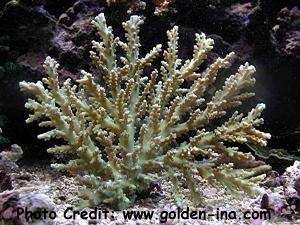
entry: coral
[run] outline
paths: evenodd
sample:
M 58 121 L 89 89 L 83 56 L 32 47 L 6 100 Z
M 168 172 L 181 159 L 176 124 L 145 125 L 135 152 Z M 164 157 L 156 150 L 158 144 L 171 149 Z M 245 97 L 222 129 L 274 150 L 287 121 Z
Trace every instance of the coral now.
M 206 69 L 200 71 L 200 67 L 213 47 L 214 41 L 202 33 L 194 35 L 196 40 L 192 59 L 184 61 L 178 58 L 178 27 L 176 26 L 167 32 L 168 40 L 168 47 L 163 53 L 160 71 L 153 69 L 152 63 L 160 54 L 163 45 L 158 44 L 144 57 L 140 57 L 140 46 L 139 33 L 143 20 L 138 16 L 131 16 L 129 20 L 122 25 L 125 30 L 126 42 L 121 41 L 118 37 L 114 37 L 112 28 L 107 26 L 104 14 L 100 14 L 92 22 L 103 42 L 92 41 L 93 49 L 90 53 L 93 62 L 95 74 L 82 70 L 82 78 L 74 85 L 69 78 L 62 85 L 58 79 L 58 63 L 48 56 L 43 64 L 48 76 L 37 83 L 20 81 L 20 89 L 34 96 L 35 99 L 29 99 L 25 106 L 33 112 L 25 122 L 29 123 L 38 120 L 41 127 L 54 127 L 49 131 L 38 135 L 39 139 L 48 140 L 52 138 L 62 139 L 65 143 L 48 149 L 48 152 L 60 155 L 68 153 L 75 157 L 65 164 L 52 164 L 54 168 L 67 171 L 74 175 L 79 175 L 80 181 L 88 187 L 81 193 L 83 206 L 94 206 L 104 203 L 114 208 L 121 209 L 126 208 L 133 204 L 138 194 L 147 191 L 152 183 L 160 179 L 166 179 L 172 182 L 172 191 L 174 199 L 178 202 L 182 201 L 181 188 L 189 188 L 189 196 L 196 205 L 202 203 L 204 199 L 198 188 L 198 179 L 205 179 L 213 186 L 226 186 L 230 192 L 244 191 L 250 194 L 257 193 L 256 183 L 264 177 L 263 173 L 271 168 L 267 165 L 256 163 L 251 153 L 243 153 L 236 147 L 232 147 L 231 143 L 250 143 L 265 146 L 271 135 L 260 131 L 255 128 L 264 122 L 260 116 L 266 105 L 260 103 L 245 116 L 237 111 L 230 115 L 231 110 L 241 105 L 243 101 L 255 95 L 247 90 L 256 82 L 252 76 L 256 69 L 247 63 L 240 66 L 237 72 L 227 78 L 223 86 L 211 96 L 207 92 L 215 81 L 219 70 L 226 68 L 235 54 L 231 52 L 223 58 L 219 58 Z M 119 57 L 120 50 L 124 50 L 124 55 Z
M 171 12 L 176 13 L 176 10 L 173 8 L 169 6 L 173 4 L 174 4 L 176 0 L 153 0 L 153 2 L 155 6 L 155 10 L 154 14 L 159 15 L 160 15 L 167 12 Z

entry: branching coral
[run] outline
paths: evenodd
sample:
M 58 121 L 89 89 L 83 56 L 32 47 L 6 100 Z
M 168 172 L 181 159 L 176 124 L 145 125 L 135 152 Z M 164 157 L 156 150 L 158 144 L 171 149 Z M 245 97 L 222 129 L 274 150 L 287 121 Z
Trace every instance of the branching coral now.
M 219 70 L 228 66 L 235 53 L 230 53 L 224 58 L 219 58 L 205 70 L 200 73 L 199 68 L 213 47 L 214 41 L 203 34 L 197 34 L 192 59 L 184 61 L 178 58 L 178 30 L 177 26 L 167 32 L 168 46 L 164 52 L 160 70 L 154 69 L 148 74 L 146 69 L 160 54 L 163 45 L 157 44 L 145 57 L 140 56 L 139 30 L 143 22 L 139 16 L 132 16 L 124 25 L 126 42 L 121 41 L 118 37 L 114 37 L 111 27 L 107 26 L 104 14 L 99 14 L 92 23 L 97 30 L 102 42 L 93 41 L 93 51 L 91 51 L 91 58 L 98 72 L 94 75 L 82 70 L 82 79 L 78 80 L 78 85 L 73 85 L 69 79 L 60 85 L 58 78 L 58 63 L 48 56 L 44 64 L 48 77 L 36 83 L 21 81 L 20 89 L 35 96 L 35 100 L 29 99 L 25 106 L 34 112 L 25 122 L 30 123 L 37 120 L 48 118 L 48 120 L 39 122 L 40 127 L 53 127 L 53 129 L 45 133 L 38 135 L 39 139 L 59 138 L 64 140 L 66 144 L 47 149 L 51 153 L 57 154 L 68 153 L 75 154 L 74 159 L 65 164 L 54 164 L 53 167 L 79 176 L 88 189 L 82 192 L 82 197 L 87 206 L 93 206 L 104 203 L 114 208 L 121 209 L 131 206 L 139 193 L 149 189 L 151 183 L 162 177 L 172 182 L 172 192 L 175 199 L 180 202 L 181 188 L 189 189 L 191 199 L 198 205 L 203 199 L 196 179 L 205 179 L 212 185 L 224 185 L 232 192 L 243 190 L 249 193 L 255 193 L 255 184 L 270 167 L 266 165 L 258 165 L 251 154 L 238 151 L 238 147 L 227 147 L 232 143 L 252 143 L 264 146 L 271 135 L 254 128 L 263 123 L 263 119 L 259 118 L 266 105 L 260 103 L 246 115 L 235 112 L 229 119 L 225 116 L 228 110 L 241 105 L 243 101 L 255 94 L 245 91 L 256 82 L 252 76 L 256 69 L 247 63 L 241 66 L 236 73 L 227 78 L 222 88 L 214 93 L 212 97 L 204 97 L 207 90 L 215 81 Z M 228 121 L 213 129 L 210 124 L 223 117 Z M 122 49 L 125 54 L 119 58 L 117 50 Z M 186 80 L 193 83 L 188 89 Z
M 175 13 L 176 11 L 176 9 L 172 8 L 170 5 L 174 4 L 176 0 L 153 0 L 153 2 L 155 6 L 155 10 L 154 14 L 159 15 L 160 15 L 167 12 L 171 12 Z

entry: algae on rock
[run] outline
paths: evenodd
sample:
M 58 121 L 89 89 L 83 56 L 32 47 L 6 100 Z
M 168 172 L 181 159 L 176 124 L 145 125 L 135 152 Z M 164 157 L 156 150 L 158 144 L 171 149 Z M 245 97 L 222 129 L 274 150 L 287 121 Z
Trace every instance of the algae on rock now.
M 197 182 L 198 179 L 205 179 L 213 186 L 224 185 L 233 193 L 240 190 L 252 194 L 257 192 L 256 184 L 271 167 L 254 163 L 254 157 L 249 153 L 244 153 L 229 145 L 233 143 L 251 143 L 265 146 L 271 135 L 260 131 L 255 128 L 264 122 L 260 116 L 266 105 L 260 103 L 246 115 L 236 112 L 227 118 L 227 122 L 212 129 L 212 122 L 226 117 L 226 113 L 255 94 L 246 91 L 256 82 L 252 76 L 256 69 L 247 63 L 240 66 L 237 72 L 227 78 L 222 88 L 216 91 L 211 98 L 204 98 L 206 91 L 215 81 L 219 70 L 228 66 L 235 53 L 230 53 L 224 58 L 219 58 L 206 69 L 200 73 L 199 68 L 213 47 L 214 41 L 203 34 L 196 34 L 192 59 L 184 61 L 178 58 L 178 29 L 177 25 L 167 32 L 168 46 L 164 51 L 160 69 L 154 69 L 148 74 L 151 64 L 159 55 L 162 50 L 162 45 L 158 44 L 144 57 L 140 57 L 140 46 L 139 33 L 143 20 L 138 16 L 132 16 L 124 25 L 126 42 L 114 37 L 112 28 L 106 24 L 104 14 L 99 14 L 92 23 L 97 30 L 102 42 L 93 41 L 93 50 L 90 55 L 94 65 L 97 69 L 97 75 L 82 70 L 82 77 L 76 86 L 68 79 L 62 85 L 58 79 L 58 62 L 47 56 L 44 66 L 48 77 L 35 83 L 22 81 L 20 87 L 22 91 L 32 94 L 36 99 L 29 99 L 25 106 L 33 112 L 25 122 L 39 121 L 40 127 L 52 127 L 53 129 L 37 136 L 38 138 L 48 140 L 52 138 L 64 139 L 65 143 L 47 150 L 51 153 L 57 154 L 70 153 L 77 157 L 64 164 L 53 164 L 54 168 L 67 171 L 74 175 L 78 175 L 87 188 L 81 194 L 85 206 L 96 206 L 103 203 L 117 209 L 123 209 L 132 205 L 140 192 L 147 191 L 152 183 L 162 178 L 172 182 L 172 193 L 175 200 L 181 202 L 181 188 L 189 188 L 189 197 L 196 204 L 203 202 L 203 196 Z M 119 50 L 123 50 L 124 55 L 119 58 Z M 186 80 L 193 84 L 187 88 Z

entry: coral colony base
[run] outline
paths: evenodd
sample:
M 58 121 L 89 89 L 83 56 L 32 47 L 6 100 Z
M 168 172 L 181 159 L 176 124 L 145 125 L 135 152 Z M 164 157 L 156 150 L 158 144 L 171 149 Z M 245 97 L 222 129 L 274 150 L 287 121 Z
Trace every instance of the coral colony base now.
M 160 69 L 153 69 L 151 64 L 161 53 L 162 45 L 158 44 L 142 58 L 139 53 L 140 44 L 139 33 L 143 20 L 138 16 L 132 16 L 123 25 L 125 32 L 126 42 L 121 41 L 118 37 L 114 37 L 112 28 L 106 24 L 104 14 L 100 14 L 92 22 L 103 42 L 92 41 L 93 49 L 90 53 L 95 69 L 94 75 L 83 70 L 81 79 L 74 85 L 69 78 L 61 85 L 58 79 L 58 63 L 48 56 L 43 64 L 48 77 L 36 83 L 21 81 L 20 86 L 21 90 L 33 95 L 36 99 L 29 99 L 25 106 L 33 112 L 25 122 L 30 123 L 38 120 L 41 127 L 52 127 L 53 129 L 37 136 L 38 138 L 48 140 L 52 138 L 64 139 L 64 143 L 50 148 L 48 152 L 56 154 L 73 154 L 73 159 L 64 164 L 52 164 L 55 169 L 68 171 L 71 175 L 77 175 L 86 188 L 81 192 L 82 206 L 96 206 L 103 203 L 114 209 L 124 209 L 132 205 L 139 194 L 149 190 L 152 184 L 160 179 L 172 181 L 172 196 L 178 203 L 185 197 L 189 197 L 196 206 L 203 202 L 203 196 L 198 186 L 199 179 L 205 179 L 213 186 L 225 186 L 229 192 L 245 191 L 250 194 L 258 193 L 256 185 L 263 177 L 266 171 L 270 170 L 270 166 L 258 163 L 250 153 L 243 153 L 236 147 L 232 147 L 231 143 L 251 143 L 265 146 L 271 135 L 260 131 L 255 128 L 264 122 L 260 116 L 266 105 L 260 103 L 246 115 L 236 112 L 226 117 L 228 111 L 240 105 L 255 94 L 245 90 L 254 85 L 255 80 L 252 76 L 256 69 L 247 63 L 240 66 L 237 72 L 227 78 L 223 86 L 210 97 L 205 93 L 215 82 L 219 70 L 228 66 L 235 53 L 230 53 L 224 58 L 219 58 L 202 72 L 198 70 L 213 47 L 214 41 L 203 34 L 196 34 L 192 59 L 184 61 L 178 58 L 178 27 L 176 26 L 167 32 L 168 46 L 164 51 Z M 213 128 L 212 122 L 222 119 L 226 122 Z M 189 189 L 189 196 L 183 196 L 181 188 Z M 120 57 L 116 50 L 123 50 L 124 55 Z M 153 70 L 150 74 L 146 73 L 147 66 Z M 185 81 L 191 84 L 188 89 Z

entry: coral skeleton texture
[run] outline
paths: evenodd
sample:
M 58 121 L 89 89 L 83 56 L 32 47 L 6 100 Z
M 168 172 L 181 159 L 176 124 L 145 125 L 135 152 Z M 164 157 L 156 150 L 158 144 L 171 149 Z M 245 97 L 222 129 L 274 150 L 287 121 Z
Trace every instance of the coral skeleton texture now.
M 255 129 L 264 122 L 260 116 L 266 105 L 260 103 L 246 115 L 236 112 L 229 116 L 225 114 L 230 110 L 241 105 L 243 101 L 253 96 L 253 93 L 246 91 L 256 82 L 252 76 L 256 69 L 247 63 L 240 66 L 237 72 L 227 78 L 223 86 L 210 97 L 206 93 L 215 81 L 219 70 L 227 68 L 235 53 L 230 53 L 224 58 L 219 58 L 206 69 L 199 71 L 200 67 L 213 47 L 214 41 L 203 34 L 196 34 L 192 59 L 184 61 L 178 58 L 178 26 L 167 31 L 168 43 L 167 49 L 163 51 L 163 59 L 159 70 L 153 69 L 152 62 L 162 53 L 162 45 L 158 44 L 147 54 L 141 58 L 139 50 L 140 46 L 139 33 L 143 20 L 138 16 L 131 16 L 129 20 L 123 23 L 126 38 L 125 42 L 114 36 L 112 28 L 106 24 L 104 14 L 100 14 L 92 22 L 103 42 L 92 41 L 93 49 L 89 54 L 97 71 L 94 75 L 82 69 L 82 78 L 74 85 L 69 78 L 62 85 L 58 79 L 58 63 L 48 56 L 43 64 L 48 77 L 35 83 L 23 81 L 19 83 L 21 90 L 34 96 L 34 99 L 29 99 L 25 106 L 33 112 L 25 122 L 39 121 L 40 127 L 52 127 L 53 129 L 37 136 L 38 138 L 48 140 L 52 138 L 63 139 L 65 143 L 48 149 L 48 152 L 56 154 L 72 154 L 74 158 L 65 164 L 52 164 L 53 167 L 77 175 L 86 187 L 81 194 L 83 206 L 96 206 L 102 203 L 117 209 L 123 209 L 132 205 L 139 194 L 148 190 L 154 182 L 163 179 L 172 182 L 172 195 L 178 203 L 185 197 L 189 197 L 196 205 L 203 203 L 204 198 L 198 183 L 199 179 L 204 179 L 214 186 L 226 186 L 231 193 L 242 191 L 252 194 L 257 193 L 256 183 L 263 178 L 270 166 L 258 163 L 250 153 L 243 153 L 236 147 L 231 147 L 231 143 L 251 143 L 265 146 L 271 135 Z M 220 121 L 221 117 L 226 121 L 222 125 L 213 127 L 212 122 Z M 182 196 L 182 189 L 188 189 L 189 196 Z M 191 84 L 187 89 L 186 81 Z M 121 57 L 120 50 L 124 53 Z

